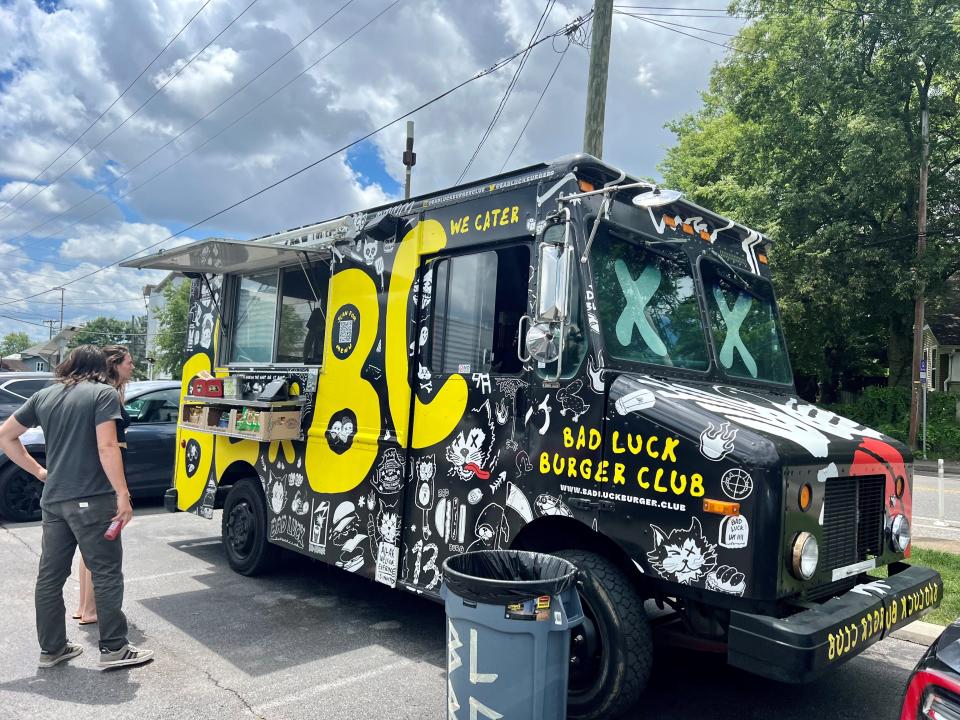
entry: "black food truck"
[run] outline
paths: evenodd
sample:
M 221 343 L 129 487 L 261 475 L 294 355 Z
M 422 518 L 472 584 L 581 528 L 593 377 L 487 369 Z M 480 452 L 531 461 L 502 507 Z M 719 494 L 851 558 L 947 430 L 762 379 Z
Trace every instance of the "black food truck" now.
M 724 649 L 729 664 L 779 681 L 807 682 L 941 604 L 942 581 L 936 572 L 909 564 L 913 456 L 897 441 L 798 399 L 767 265 L 769 242 L 763 235 L 583 154 L 428 195 L 249 241 L 205 240 L 126 263 L 130 267 L 176 270 L 192 278 L 187 364 L 184 369 L 174 487 L 167 492 L 167 508 L 209 517 L 222 505 L 222 540 L 231 568 L 247 576 L 270 569 L 278 548 L 294 550 L 382 583 L 438 600 L 443 559 L 470 550 L 520 548 L 560 554 L 577 565 L 586 620 L 573 634 L 569 691 L 569 716 L 605 719 L 635 704 L 650 676 L 652 623 Z M 645 602 L 673 611 L 651 621 Z

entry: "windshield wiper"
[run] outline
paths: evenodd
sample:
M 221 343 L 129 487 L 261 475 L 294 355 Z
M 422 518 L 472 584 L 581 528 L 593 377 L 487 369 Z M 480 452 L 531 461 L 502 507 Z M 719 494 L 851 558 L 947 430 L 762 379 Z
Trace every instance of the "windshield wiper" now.
M 710 246 L 707 250 L 711 257 L 718 259 L 735 277 L 740 288 L 749 295 L 758 300 L 764 301 L 763 297 L 753 289 L 752 284 L 741 275 L 723 256 L 723 255 Z

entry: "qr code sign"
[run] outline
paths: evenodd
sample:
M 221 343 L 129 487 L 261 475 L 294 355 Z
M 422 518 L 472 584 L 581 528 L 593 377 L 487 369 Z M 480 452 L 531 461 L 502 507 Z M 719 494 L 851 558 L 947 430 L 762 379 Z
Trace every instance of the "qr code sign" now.
M 341 320 L 339 324 L 339 328 L 338 343 L 350 343 L 352 339 L 353 329 L 353 320 Z

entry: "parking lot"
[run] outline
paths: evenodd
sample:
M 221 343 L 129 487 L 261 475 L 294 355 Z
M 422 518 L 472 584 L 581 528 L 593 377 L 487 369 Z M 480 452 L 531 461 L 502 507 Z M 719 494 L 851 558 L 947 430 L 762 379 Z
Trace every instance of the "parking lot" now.
M 290 558 L 275 574 L 260 578 L 244 578 L 229 570 L 219 544 L 219 524 L 188 515 L 169 515 L 156 505 L 141 510 L 125 536 L 126 607 L 131 625 L 131 640 L 157 650 L 157 660 L 144 667 L 100 673 L 96 668 L 96 626 L 70 629 L 70 636 L 86 645 L 86 653 L 62 667 L 37 670 L 33 606 L 33 587 L 41 533 L 39 524 L 0 525 L 5 607 L 0 616 L 0 718 L 184 718 L 292 720 L 323 718 L 445 718 L 445 666 L 443 610 L 441 606 L 300 558 Z M 762 680 L 726 667 L 721 658 L 674 652 L 659 653 L 645 704 L 645 716 L 661 718 L 829 717 L 897 718 L 905 680 L 924 648 L 897 640 L 887 640 L 814 685 L 790 686 Z M 77 586 L 74 576 L 67 583 L 68 612 L 76 601 Z

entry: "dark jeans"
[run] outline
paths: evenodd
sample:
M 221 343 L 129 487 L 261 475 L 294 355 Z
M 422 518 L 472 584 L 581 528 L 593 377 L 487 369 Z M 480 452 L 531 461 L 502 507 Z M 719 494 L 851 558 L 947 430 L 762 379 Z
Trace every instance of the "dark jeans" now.
M 122 569 L 122 546 L 120 537 L 113 541 L 106 540 L 103 536 L 116 512 L 116 495 L 112 493 L 47 504 L 42 507 L 42 550 L 35 594 L 37 630 L 41 652 L 58 653 L 67 643 L 63 586 L 70 573 L 75 550 L 78 544 L 85 563 L 91 572 L 96 600 L 101 650 L 117 650 L 126 643 L 127 621 L 121 609 L 124 588 Z

